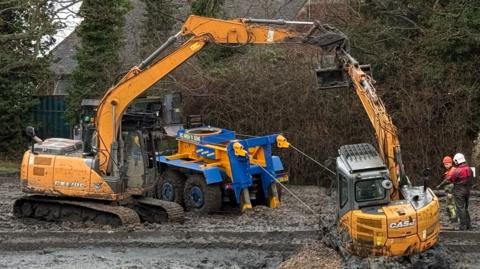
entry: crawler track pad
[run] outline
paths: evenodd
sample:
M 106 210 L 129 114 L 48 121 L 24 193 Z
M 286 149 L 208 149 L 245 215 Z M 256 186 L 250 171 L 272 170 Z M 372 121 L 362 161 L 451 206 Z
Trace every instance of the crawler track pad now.
M 135 210 L 122 206 L 106 204 L 98 202 L 74 200 L 59 199 L 51 197 L 41 196 L 25 196 L 15 201 L 13 210 L 16 217 L 22 218 L 27 217 L 40 219 L 50 221 L 75 221 L 79 222 L 92 221 L 96 223 L 105 224 L 116 226 L 140 223 L 140 219 Z
M 182 206 L 176 203 L 157 199 L 149 197 L 138 197 L 134 199 L 145 209 L 146 207 L 150 211 L 149 216 L 142 216 L 142 212 L 136 210 L 144 220 L 152 222 L 162 222 L 166 221 L 170 222 L 183 223 L 184 221 L 184 211 Z M 153 214 L 161 216 L 157 218 L 153 221 L 149 219 L 153 217 L 152 213 Z M 166 214 L 166 219 L 160 215 L 167 213 Z

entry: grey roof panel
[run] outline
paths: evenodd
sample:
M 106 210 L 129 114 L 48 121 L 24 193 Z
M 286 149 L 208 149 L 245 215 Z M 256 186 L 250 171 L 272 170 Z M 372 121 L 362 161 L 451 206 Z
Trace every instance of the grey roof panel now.
M 59 44 L 50 52 L 53 57 L 53 62 L 50 66 L 50 70 L 57 76 L 66 75 L 72 74 L 73 70 L 77 67 L 77 62 L 74 57 L 76 50 L 76 46 L 78 46 L 80 41 L 75 31 L 74 31 Z
M 374 169 L 384 169 L 386 168 L 385 164 L 374 147 L 370 144 L 363 143 L 361 144 L 354 144 L 341 146 L 339 150 L 339 154 L 341 158 L 346 164 L 349 168 L 350 172 L 357 172 L 369 170 Z

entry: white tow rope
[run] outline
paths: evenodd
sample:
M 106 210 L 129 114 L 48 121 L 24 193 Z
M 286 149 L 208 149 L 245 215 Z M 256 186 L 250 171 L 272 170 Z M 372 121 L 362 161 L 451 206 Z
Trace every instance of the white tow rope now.
M 288 145 L 298 152 L 312 161 L 327 171 L 334 175 L 336 175 L 336 173 L 327 167 L 316 160 L 305 153 L 294 146 L 291 143 Z
M 302 200 L 293 192 L 282 183 L 273 175 L 263 167 L 260 165 L 258 166 L 280 185 L 284 189 L 298 201 L 307 209 L 313 214 L 316 214 L 316 212 Z M 307 158 L 315 163 L 327 171 L 334 175 L 336 175 L 336 173 L 330 169 L 313 158 L 294 146 L 290 143 L 289 142 L 289 146 L 296 151 Z M 247 135 L 244 135 L 242 136 L 254 137 L 256 136 Z

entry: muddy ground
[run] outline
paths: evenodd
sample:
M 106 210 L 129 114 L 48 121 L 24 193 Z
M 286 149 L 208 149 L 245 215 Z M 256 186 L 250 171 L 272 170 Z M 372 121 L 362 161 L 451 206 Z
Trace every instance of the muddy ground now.
M 34 267 L 47 268 L 142 268 L 280 268 L 284 269 L 315 268 L 342 268 L 346 266 L 337 252 L 321 243 L 319 229 L 319 216 L 330 218 L 334 216 L 334 204 L 331 197 L 327 195 L 325 189 L 312 186 L 290 186 L 291 190 L 301 197 L 317 214 L 312 214 L 284 190 L 283 203 L 279 208 L 274 210 L 264 207 L 255 207 L 252 211 L 242 215 L 237 213 L 196 216 L 187 212 L 185 224 L 143 224 L 114 228 L 92 224 L 64 223 L 52 223 L 33 220 L 20 220 L 13 217 L 11 213 L 13 200 L 22 195 L 16 177 L 0 177 L 0 268 L 30 268 Z M 479 233 L 473 232 L 460 240 L 456 234 L 442 237 L 442 241 L 449 244 L 450 268 L 476 268 L 480 255 L 475 249 L 480 249 L 480 238 Z M 407 268 L 396 263 L 368 261 L 363 265 L 372 268 Z M 473 220 L 478 228 L 480 203 L 476 198 L 472 202 Z
M 35 220 L 22 220 L 14 218 L 11 213 L 13 201 L 22 195 L 15 177 L 0 177 L 0 268 L 24 268 L 37 267 L 60 268 L 69 267 L 88 268 L 92 267 L 101 268 L 275 268 L 301 250 L 305 251 L 311 245 L 324 247 L 318 243 L 319 234 L 318 215 L 314 215 L 304 208 L 288 194 L 284 194 L 282 206 L 274 210 L 260 206 L 245 214 L 236 212 L 203 216 L 197 216 L 187 212 L 185 224 L 142 224 L 114 228 L 92 224 L 64 223 L 52 223 Z M 295 187 L 291 189 L 301 196 L 309 206 L 317 212 L 332 213 L 333 206 L 324 190 L 316 187 Z M 339 256 L 336 264 L 341 264 Z

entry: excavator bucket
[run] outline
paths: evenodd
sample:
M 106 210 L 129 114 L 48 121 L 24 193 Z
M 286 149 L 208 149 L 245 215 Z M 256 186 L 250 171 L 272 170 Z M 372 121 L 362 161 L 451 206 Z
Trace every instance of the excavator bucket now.
M 320 69 L 316 69 L 317 79 L 318 86 L 320 90 L 326 90 L 340 88 L 348 87 L 349 86 L 349 82 L 347 77 L 343 69 L 335 68 L 318 68 Z
M 349 87 L 349 80 L 347 75 L 343 69 L 334 67 L 328 68 L 320 68 L 316 69 L 317 79 L 318 86 L 320 90 L 326 90 L 340 88 Z M 367 75 L 371 76 L 371 65 L 361 65 L 360 67 L 362 71 L 364 71 Z
M 344 88 L 349 86 L 349 80 L 342 67 L 337 60 L 336 55 L 332 54 L 323 54 L 320 59 L 319 67 L 314 71 L 316 71 L 318 87 L 321 90 L 326 90 L 340 88 Z

